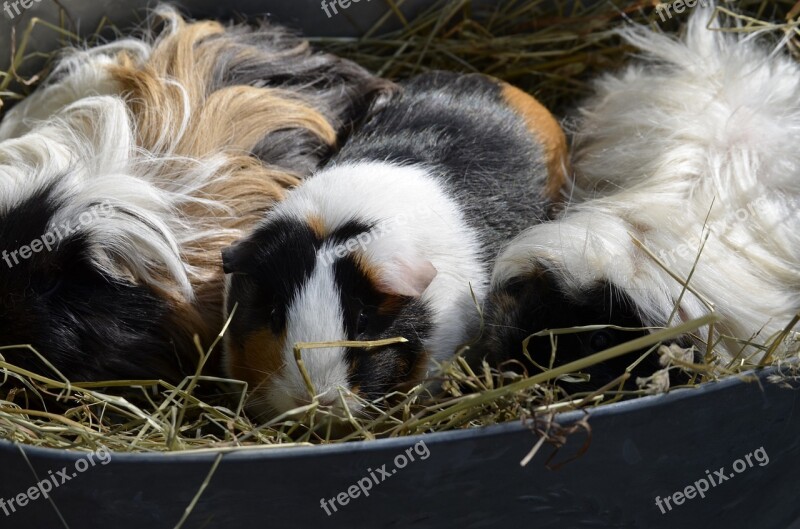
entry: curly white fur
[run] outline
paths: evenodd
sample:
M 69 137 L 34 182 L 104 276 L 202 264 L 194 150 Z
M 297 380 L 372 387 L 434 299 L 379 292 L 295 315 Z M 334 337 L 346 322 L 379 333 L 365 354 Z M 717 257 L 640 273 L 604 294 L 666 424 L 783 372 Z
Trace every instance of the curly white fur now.
M 743 341 L 755 336 L 760 343 L 780 332 L 800 309 L 800 147 L 800 66 L 781 49 L 770 49 L 751 36 L 722 33 L 711 18 L 711 9 L 697 9 L 680 40 L 643 27 L 624 28 L 620 34 L 640 50 L 640 61 L 597 82 L 595 97 L 583 108 L 575 139 L 576 202 L 556 222 L 533 227 L 511 244 L 498 261 L 493 280 L 495 286 L 542 266 L 556 271 L 566 292 L 576 294 L 595 282 L 606 279 L 622 289 L 636 302 L 645 323 L 667 325 L 684 287 L 635 244 L 634 237 L 656 254 L 672 272 L 687 280 L 697 259 L 697 266 L 688 283 L 699 296 L 686 291 L 671 323 L 689 320 L 709 312 L 701 297 L 712 303 L 722 319 L 721 334 Z M 738 341 L 724 337 L 721 352 L 730 359 L 746 352 Z M 710 232 L 702 253 L 700 247 L 706 232 Z

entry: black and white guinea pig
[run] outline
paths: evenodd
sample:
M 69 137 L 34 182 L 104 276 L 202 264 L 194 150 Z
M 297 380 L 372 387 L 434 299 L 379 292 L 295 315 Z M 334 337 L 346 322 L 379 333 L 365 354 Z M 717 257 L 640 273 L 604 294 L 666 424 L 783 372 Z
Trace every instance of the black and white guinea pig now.
M 707 25 L 713 10 L 697 8 L 682 39 L 639 27 L 622 30 L 622 36 L 639 49 L 643 61 L 596 81 L 596 95 L 582 107 L 573 146 L 576 193 L 584 200 L 570 205 L 560 219 L 525 230 L 498 258 L 493 275 L 486 348 L 498 360 L 518 354 L 523 337 L 545 329 L 595 324 L 614 324 L 626 327 L 658 327 L 686 322 L 709 313 L 711 303 L 721 318 L 713 337 L 720 363 L 760 360 L 765 351 L 746 343 L 766 343 L 778 335 L 800 309 L 800 152 L 796 142 L 800 124 L 800 66 L 782 50 L 772 50 L 754 38 L 727 34 Z M 564 362 L 631 339 L 637 334 L 609 329 L 574 337 L 576 347 L 559 347 Z M 681 340 L 706 352 L 707 328 Z M 539 360 L 550 358 L 549 338 L 530 349 Z M 777 357 L 798 348 L 792 332 L 777 351 Z M 637 245 L 635 238 L 660 259 L 660 264 Z M 682 279 L 677 282 L 662 266 Z M 610 381 L 607 373 L 597 381 Z M 622 361 L 630 365 L 634 355 Z
M 249 382 L 251 410 L 263 414 L 283 413 L 311 400 L 292 352 L 297 342 L 386 339 L 401 336 L 409 342 L 370 350 L 341 347 L 304 350 L 301 355 L 320 403 L 338 408 L 341 388 L 371 401 L 407 383 L 421 380 L 477 332 L 479 315 L 470 288 L 480 304 L 486 295 L 491 263 L 503 244 L 535 219 L 543 219 L 565 180 L 565 137 L 557 121 L 538 101 L 518 89 L 485 76 L 436 72 L 419 76 L 405 83 L 354 135 L 328 166 L 304 182 L 271 211 L 253 233 L 223 252 L 224 269 L 230 276 L 226 291 L 228 311 L 239 304 L 225 340 L 225 361 L 231 376 Z M 344 392 L 348 408 L 359 410 L 358 399 Z
M 0 164 L 0 345 L 32 344 L 56 368 L 73 380 L 160 378 L 175 381 L 195 372 L 198 354 L 192 338 L 197 334 L 206 348 L 223 326 L 223 278 L 220 250 L 248 232 L 273 204 L 329 155 L 374 94 L 387 85 L 353 63 L 309 49 L 308 42 L 277 26 L 225 26 L 213 21 L 187 22 L 173 9 L 161 7 L 154 16 L 154 30 L 141 38 L 127 38 L 96 49 L 72 51 L 63 57 L 52 80 L 13 109 L 3 120 Z M 51 373 L 25 349 L 3 353 L 13 363 Z

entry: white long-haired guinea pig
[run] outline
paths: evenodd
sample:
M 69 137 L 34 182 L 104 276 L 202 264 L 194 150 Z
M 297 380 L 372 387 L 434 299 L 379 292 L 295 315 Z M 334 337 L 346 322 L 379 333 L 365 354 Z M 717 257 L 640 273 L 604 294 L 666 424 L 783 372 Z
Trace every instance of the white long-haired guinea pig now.
M 696 9 L 681 39 L 639 26 L 620 31 L 624 38 L 639 49 L 639 60 L 619 73 L 604 76 L 596 82 L 596 94 L 582 109 L 573 147 L 577 194 L 587 200 L 570 205 L 556 222 L 534 226 L 520 235 L 498 259 L 492 280 L 491 315 L 486 346 L 497 359 L 517 355 L 524 337 L 547 328 L 612 323 L 627 327 L 673 325 L 705 315 L 710 310 L 701 298 L 712 304 L 722 320 L 712 337 L 721 362 L 762 358 L 764 351 L 745 344 L 745 340 L 763 344 L 778 335 L 800 309 L 800 149 L 797 144 L 800 127 L 800 66 L 780 49 L 772 49 L 752 37 L 706 28 L 712 10 Z M 632 338 L 632 334 L 607 328 L 598 334 L 585 333 L 573 349 L 559 347 L 567 361 Z M 655 254 L 667 268 L 689 284 L 689 292 L 634 242 L 634 237 Z M 704 353 L 708 330 L 700 330 L 694 337 Z M 532 343 L 538 354 L 550 356 L 549 338 L 545 344 Z M 704 249 L 699 249 L 710 230 Z
M 522 91 L 484 76 L 436 72 L 409 80 L 350 140 L 327 168 L 311 177 L 272 210 L 253 233 L 222 253 L 225 270 L 231 274 L 227 292 L 227 310 L 239 304 L 225 340 L 227 366 L 232 376 L 247 381 L 252 389 L 250 408 L 262 414 L 287 412 L 311 400 L 294 357 L 293 346 L 298 342 L 382 339 L 401 336 L 409 342 L 369 350 L 342 347 L 305 350 L 301 355 L 320 403 L 338 407 L 341 388 L 371 401 L 406 383 L 423 379 L 436 362 L 447 359 L 477 331 L 478 313 L 469 288 L 481 304 L 487 291 L 490 265 L 502 244 L 535 218 L 544 218 L 551 198 L 558 195 L 565 178 L 565 138 L 557 122 L 541 104 Z M 360 409 L 356 398 L 345 397 L 349 408 Z
M 214 21 L 186 22 L 173 9 L 159 8 L 154 17 L 157 28 L 140 39 L 129 38 L 95 49 L 69 52 L 55 70 L 54 79 L 10 111 L 3 122 L 0 149 L 0 290 L 0 344 L 5 345 L 31 344 L 53 365 L 73 380 L 156 378 L 175 380 L 194 372 L 198 356 L 192 337 L 197 334 L 205 348 L 222 327 L 223 278 L 220 250 L 248 232 L 276 201 L 330 153 L 371 96 L 387 85 L 353 63 L 310 50 L 307 42 L 277 26 L 224 26 Z M 25 349 L 4 354 L 11 362 L 49 372 Z M 92 216 L 100 205 L 104 214 Z

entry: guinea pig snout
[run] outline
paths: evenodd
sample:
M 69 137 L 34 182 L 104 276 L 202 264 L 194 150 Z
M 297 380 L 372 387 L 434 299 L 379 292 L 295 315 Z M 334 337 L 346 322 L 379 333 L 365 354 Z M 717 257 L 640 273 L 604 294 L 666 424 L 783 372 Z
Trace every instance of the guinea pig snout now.
M 302 397 L 293 395 L 292 399 L 296 407 L 304 407 L 314 402 L 323 409 L 335 415 L 342 415 L 345 407 L 352 412 L 361 408 L 360 404 L 348 388 L 330 388 L 324 392 L 316 395 L 313 399 L 309 396 Z
M 223 270 L 227 274 L 237 273 L 242 271 L 244 261 L 246 256 L 244 251 L 242 242 L 239 242 L 222 249 L 221 253 Z
M 287 358 L 276 385 L 276 389 L 285 390 L 292 401 L 309 404 L 313 392 L 314 400 L 323 405 L 330 406 L 340 399 L 340 392 L 347 394 L 350 386 L 349 375 L 349 366 L 344 356 L 344 350 L 340 348 L 324 348 L 303 350 L 300 355 L 303 369 L 294 357 L 294 351 L 292 346 L 287 343 L 287 347 L 292 347 L 291 359 Z
M 326 355 L 321 349 L 302 352 L 302 370 L 295 360 L 286 363 L 281 371 L 262 387 L 269 408 L 279 413 L 290 413 L 296 409 L 305 407 L 313 403 L 320 409 L 336 416 L 345 416 L 345 409 L 353 413 L 362 408 L 358 398 L 354 395 L 347 377 L 347 373 L 338 355 Z

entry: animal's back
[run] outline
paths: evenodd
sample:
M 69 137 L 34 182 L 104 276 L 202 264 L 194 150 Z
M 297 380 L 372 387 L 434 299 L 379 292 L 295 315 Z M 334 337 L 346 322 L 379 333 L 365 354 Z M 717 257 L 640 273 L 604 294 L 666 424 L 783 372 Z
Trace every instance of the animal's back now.
M 355 135 L 336 158 L 337 163 L 367 159 L 404 164 L 421 164 L 441 177 L 462 207 L 469 223 L 482 237 L 490 258 L 494 257 L 502 244 L 524 228 L 546 218 L 551 199 L 556 198 L 564 180 L 566 145 L 563 133 L 555 119 L 532 97 L 509 85 L 482 75 L 464 75 L 448 72 L 433 72 L 413 78 Z

